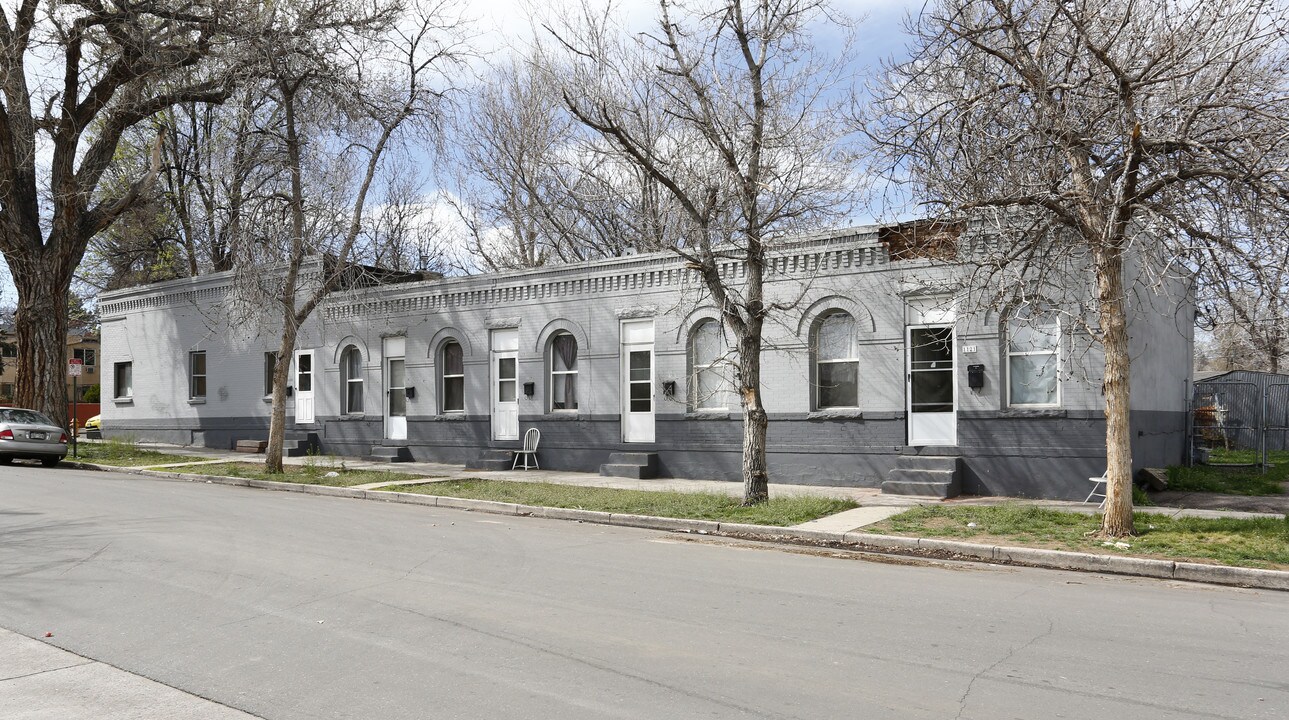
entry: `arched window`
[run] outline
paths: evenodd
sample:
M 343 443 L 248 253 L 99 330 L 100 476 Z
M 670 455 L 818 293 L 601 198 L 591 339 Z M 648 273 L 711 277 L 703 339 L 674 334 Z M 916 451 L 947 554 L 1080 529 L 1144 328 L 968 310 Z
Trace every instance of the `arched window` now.
M 363 412 L 363 388 L 362 357 L 358 347 L 349 344 L 341 354 L 340 365 L 342 385 L 341 391 L 342 399 L 341 414 L 354 414 Z
M 691 380 L 691 407 L 696 410 L 715 410 L 728 409 L 728 385 L 721 364 L 725 352 L 720 323 L 714 320 L 706 320 L 699 323 L 692 333 L 690 340 L 690 354 L 692 371 Z
M 457 412 L 464 412 L 464 374 L 462 345 L 454 339 L 450 339 L 442 343 L 439 362 L 441 395 L 440 393 L 440 411 L 444 413 Z
M 568 333 L 559 333 L 552 338 L 550 345 L 550 365 L 551 371 L 550 394 L 550 408 L 552 412 L 563 411 L 576 411 L 578 407 L 576 390 L 578 349 L 575 337 Z
M 1060 323 L 1058 314 L 1025 307 L 1009 315 L 1007 330 L 1007 357 L 1008 403 L 1012 406 L 1054 406 L 1060 404 Z
M 854 407 L 858 405 L 858 362 L 855 338 L 855 325 L 853 317 L 846 312 L 837 311 L 828 314 L 816 325 L 812 344 L 815 354 L 816 408 L 821 409 L 836 407 Z

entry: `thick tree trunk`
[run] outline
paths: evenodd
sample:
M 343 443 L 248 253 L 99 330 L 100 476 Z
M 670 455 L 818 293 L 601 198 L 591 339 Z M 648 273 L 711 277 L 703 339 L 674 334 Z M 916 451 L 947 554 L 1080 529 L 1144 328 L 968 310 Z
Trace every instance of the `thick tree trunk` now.
M 1105 403 L 1107 480 L 1106 485 L 1106 501 L 1102 529 L 1103 534 L 1110 537 L 1129 535 L 1134 533 L 1132 494 L 1132 458 L 1130 428 L 1130 361 L 1124 288 L 1122 249 L 1115 247 L 1105 247 L 1097 254 L 1096 273 L 1100 320 L 1105 361 L 1103 388 Z
M 739 339 L 739 390 L 743 414 L 743 437 L 742 466 L 744 486 L 744 505 L 754 505 L 769 499 L 767 453 L 768 417 L 762 402 L 760 377 L 761 367 L 761 322 L 755 319 L 749 326 L 745 337 Z
M 283 454 L 286 417 L 286 389 L 289 379 L 289 370 L 297 338 L 297 330 L 292 318 L 284 318 L 284 326 L 273 377 L 271 413 L 269 434 L 265 465 L 266 473 L 283 473 Z
M 10 260 L 10 267 L 18 298 L 15 326 L 18 353 L 16 369 L 15 400 L 17 405 L 43 412 L 61 426 L 67 427 L 68 415 L 66 342 L 67 334 L 68 292 L 71 274 L 56 258 L 48 258 L 45 252 L 28 261 Z

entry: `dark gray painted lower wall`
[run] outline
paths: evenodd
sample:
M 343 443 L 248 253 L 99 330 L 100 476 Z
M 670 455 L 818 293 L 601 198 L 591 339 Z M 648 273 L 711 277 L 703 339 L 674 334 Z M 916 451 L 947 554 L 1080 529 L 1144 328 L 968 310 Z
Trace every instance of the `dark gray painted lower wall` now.
M 1105 423 L 1099 413 L 963 413 L 959 420 L 959 450 L 963 459 L 963 492 L 967 494 L 1066 499 L 1083 499 L 1091 488 L 1087 478 L 1101 475 L 1105 468 Z M 623 444 L 618 416 L 525 416 L 520 419 L 521 428 L 536 427 L 543 433 L 538 457 L 544 469 L 596 472 L 612 452 L 658 452 L 660 476 L 740 481 L 742 429 L 739 417 L 696 419 L 680 415 L 658 415 L 654 444 Z M 796 484 L 877 487 L 887 477 L 906 441 L 903 414 L 891 413 L 881 417 L 845 418 L 776 417 L 771 420 L 769 432 L 769 467 L 773 481 Z M 454 418 L 414 417 L 408 419 L 409 440 L 387 443 L 407 446 L 416 460 L 463 464 L 488 448 L 519 448 L 519 441 L 491 441 L 488 416 L 467 416 Z M 261 418 L 220 418 L 188 426 L 168 420 L 128 423 L 105 429 L 105 435 L 229 449 L 238 439 L 265 438 L 268 424 Z M 1142 412 L 1132 414 L 1134 464 L 1139 468 L 1178 464 L 1183 457 L 1186 423 L 1184 412 Z M 325 453 L 343 456 L 364 456 L 382 442 L 383 419 L 319 417 L 316 424 L 291 429 L 318 433 Z

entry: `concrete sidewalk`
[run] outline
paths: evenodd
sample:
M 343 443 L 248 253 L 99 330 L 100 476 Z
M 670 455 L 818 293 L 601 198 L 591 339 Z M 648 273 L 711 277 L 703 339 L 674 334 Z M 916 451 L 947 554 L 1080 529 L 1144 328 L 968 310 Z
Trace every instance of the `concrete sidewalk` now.
M 329 456 L 283 458 L 286 464 L 342 467 L 352 470 L 379 470 L 391 473 L 391 481 L 354 486 L 361 491 L 385 486 L 471 478 L 501 481 L 523 481 L 630 490 L 720 493 L 738 497 L 742 494 L 742 483 L 726 481 L 673 478 L 635 479 L 602 476 L 592 473 L 548 470 L 482 471 L 465 469 L 459 465 L 429 462 L 381 463 Z M 880 522 L 905 509 L 922 505 L 940 504 L 989 506 L 1007 503 L 1030 505 L 1056 510 L 1092 514 L 1100 511 L 1097 505 L 1074 501 L 1044 500 L 998 497 L 963 496 L 944 501 L 933 498 L 882 494 L 880 488 L 848 487 L 770 483 L 770 496 L 812 496 L 852 500 L 862 507 L 799 525 L 800 529 L 847 533 Z M 262 463 L 265 456 L 197 448 L 141 443 L 139 447 L 165 452 L 210 458 L 197 462 L 148 466 L 174 471 L 190 467 L 200 473 L 200 466 L 220 462 Z M 1141 506 L 1134 509 L 1139 512 L 1177 517 L 1226 518 L 1283 517 L 1277 513 L 1152 506 Z
M 0 718 L 11 720 L 164 720 L 180 718 L 187 720 L 255 720 L 254 716 L 61 649 L 7 630 L 0 629 Z

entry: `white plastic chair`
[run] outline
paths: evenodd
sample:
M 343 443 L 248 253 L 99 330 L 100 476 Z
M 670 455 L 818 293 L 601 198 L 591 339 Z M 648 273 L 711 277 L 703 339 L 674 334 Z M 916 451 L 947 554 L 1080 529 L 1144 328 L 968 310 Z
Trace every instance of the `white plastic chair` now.
M 540 439 L 540 431 L 536 428 L 529 428 L 524 435 L 523 445 L 522 449 L 516 452 L 512 466 L 512 470 L 516 469 L 521 457 L 524 462 L 523 469 L 527 470 L 532 468 L 540 469 L 537 459 L 536 453 Z M 529 462 L 530 458 L 532 463 L 530 467 Z
M 1103 509 L 1107 500 L 1105 483 L 1107 482 L 1108 469 L 1102 476 L 1096 477 L 1090 477 L 1089 481 L 1093 483 L 1091 491 L 1084 502 L 1085 504 L 1092 501 L 1093 497 L 1100 497 L 1101 501 L 1098 507 Z

